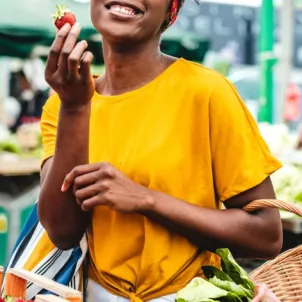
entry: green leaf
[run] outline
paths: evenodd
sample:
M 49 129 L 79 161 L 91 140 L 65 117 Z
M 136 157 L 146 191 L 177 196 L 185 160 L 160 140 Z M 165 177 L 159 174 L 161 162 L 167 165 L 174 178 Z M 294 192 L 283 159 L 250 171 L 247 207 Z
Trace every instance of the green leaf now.
M 220 300 L 206 299 L 201 299 L 203 300 L 198 300 L 198 302 L 216 302 Z M 187 302 L 187 301 L 182 299 L 178 299 L 177 302 Z
M 179 302 L 205 302 L 224 297 L 228 296 L 228 292 L 219 288 L 207 281 L 201 278 L 194 278 L 188 285 L 177 293 L 176 297 L 176 301 Z
M 253 293 L 251 290 L 247 289 L 242 285 L 239 285 L 234 282 L 235 281 L 221 280 L 216 277 L 216 276 L 210 279 L 209 278 L 209 282 L 218 287 L 229 292 L 234 294 L 240 298 L 247 298 L 251 300 L 253 297 Z
M 236 284 L 240 284 L 244 286 L 244 287 L 252 292 L 254 292 L 254 285 L 250 279 L 249 276 L 237 263 L 228 249 L 217 249 L 216 252 L 221 258 L 222 262 L 222 267 L 224 272 L 231 277 L 231 278 Z
M 225 280 L 234 282 L 228 274 L 227 276 L 227 274 L 216 267 L 212 266 L 203 266 L 202 269 L 205 276 L 208 279 L 212 278 L 216 276 L 217 278 L 221 280 Z

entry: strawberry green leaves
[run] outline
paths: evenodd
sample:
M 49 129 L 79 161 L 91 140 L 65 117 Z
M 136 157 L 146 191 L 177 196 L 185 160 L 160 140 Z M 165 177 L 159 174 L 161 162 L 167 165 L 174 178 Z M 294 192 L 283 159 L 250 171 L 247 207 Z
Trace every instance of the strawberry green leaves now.
M 66 23 L 69 23 L 71 27 L 72 26 L 76 23 L 76 18 L 74 14 L 68 9 L 68 7 L 61 5 L 56 5 L 57 10 L 56 14 L 52 15 L 54 22 L 55 26 L 59 29 L 63 27 Z

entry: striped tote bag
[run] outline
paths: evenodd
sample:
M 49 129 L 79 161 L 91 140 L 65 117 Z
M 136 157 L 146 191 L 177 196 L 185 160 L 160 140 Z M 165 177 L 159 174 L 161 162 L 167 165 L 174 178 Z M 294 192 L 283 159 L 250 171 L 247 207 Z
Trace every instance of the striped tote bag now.
M 63 251 L 55 247 L 48 237 L 46 232 L 39 221 L 37 211 L 37 203 L 36 203 L 16 243 L 8 264 L 4 271 L 6 271 L 10 268 L 22 268 L 37 274 L 42 275 L 59 283 L 81 291 L 85 288 L 83 282 L 84 278 L 83 273 L 83 267 L 86 263 L 86 256 L 88 248 L 87 235 L 84 235 L 79 245 L 68 251 Z M 30 300 L 38 294 L 45 294 L 49 293 L 33 283 L 28 283 L 27 288 L 27 295 L 26 299 Z M 2 292 L 4 287 L 4 280 L 2 287 Z

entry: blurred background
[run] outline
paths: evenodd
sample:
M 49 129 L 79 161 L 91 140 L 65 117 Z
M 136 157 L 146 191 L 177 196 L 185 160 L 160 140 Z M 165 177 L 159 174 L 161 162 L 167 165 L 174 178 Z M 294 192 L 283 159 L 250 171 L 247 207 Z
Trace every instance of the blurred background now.
M 164 34 L 161 42 L 163 51 L 169 54 L 198 62 L 217 70 L 229 78 L 237 88 L 241 97 L 257 121 L 264 137 L 275 155 L 284 163 L 284 167 L 272 177 L 278 197 L 287 201 L 302 202 L 302 130 L 301 126 L 302 84 L 302 0 L 219 0 L 204 0 L 198 5 L 192 0 L 187 0 L 175 25 Z M 44 79 L 44 68 L 49 49 L 55 35 L 55 29 L 50 16 L 61 1 L 51 0 L 11 0 L 0 2 L 0 266 L 5 264 L 23 225 L 39 193 L 39 165 L 42 145 L 39 124 L 42 108 L 50 93 L 50 89 Z M 103 72 L 102 40 L 91 25 L 89 10 L 89 0 L 65 0 L 64 2 L 76 15 L 83 28 L 81 36 L 88 41 L 90 50 L 94 53 L 95 60 L 91 70 L 97 75 Z M 281 212 L 284 229 L 284 251 L 301 243 L 302 235 L 302 222 L 300 218 Z M 257 262 L 245 262 L 245 266 L 252 268 L 260 264 Z

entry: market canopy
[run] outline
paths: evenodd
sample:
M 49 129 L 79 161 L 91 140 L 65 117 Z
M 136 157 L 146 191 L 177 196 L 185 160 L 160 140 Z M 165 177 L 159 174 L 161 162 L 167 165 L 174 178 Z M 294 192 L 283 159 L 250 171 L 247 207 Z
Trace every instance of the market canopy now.
M 54 39 L 55 33 L 55 29 L 51 16 L 56 10 L 55 5 L 63 2 L 56 0 L 9 0 L 2 3 L 0 11 L 0 56 L 10 56 L 23 58 L 27 58 L 37 46 L 44 46 L 49 47 Z M 163 35 L 163 47 L 165 51 L 172 55 L 183 56 L 189 59 L 201 61 L 208 46 L 208 42 L 194 35 L 180 31 L 172 27 Z M 101 40 L 91 23 L 90 18 L 90 6 L 87 0 L 64 0 L 63 4 L 68 6 L 76 15 L 78 21 L 82 26 L 81 38 L 90 41 L 89 45 L 96 57 L 98 62 L 102 62 L 101 47 Z

